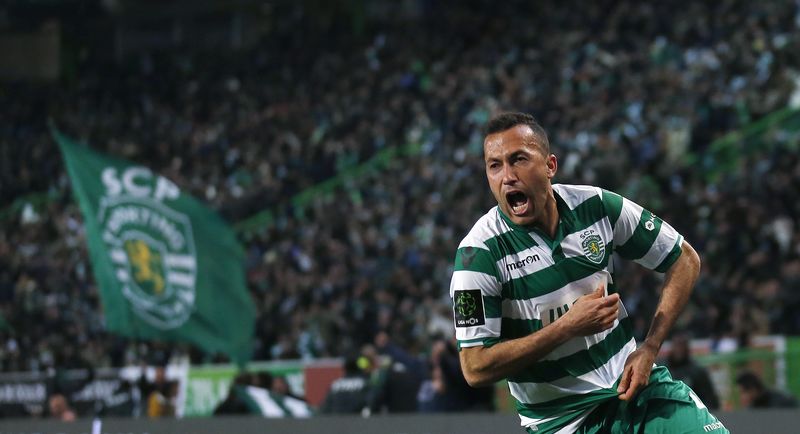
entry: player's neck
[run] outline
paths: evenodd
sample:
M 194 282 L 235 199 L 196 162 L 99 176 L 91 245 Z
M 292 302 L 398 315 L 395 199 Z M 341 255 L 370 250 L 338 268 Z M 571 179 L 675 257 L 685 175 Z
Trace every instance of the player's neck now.
M 552 189 L 545 205 L 543 218 L 540 223 L 540 227 L 551 239 L 555 238 L 559 221 L 559 214 L 555 198 Z

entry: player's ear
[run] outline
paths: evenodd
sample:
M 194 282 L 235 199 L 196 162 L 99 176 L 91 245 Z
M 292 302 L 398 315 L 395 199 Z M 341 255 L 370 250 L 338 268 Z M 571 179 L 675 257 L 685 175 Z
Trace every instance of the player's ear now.
M 547 174 L 548 178 L 552 179 L 555 175 L 557 171 L 558 167 L 557 159 L 555 155 L 553 154 L 549 154 L 546 161 L 547 169 Z

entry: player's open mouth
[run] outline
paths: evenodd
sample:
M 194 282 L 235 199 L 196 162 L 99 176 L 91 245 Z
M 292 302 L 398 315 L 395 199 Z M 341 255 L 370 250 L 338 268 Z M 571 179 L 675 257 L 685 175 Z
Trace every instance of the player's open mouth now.
M 519 191 L 513 191 L 506 194 L 506 199 L 510 210 L 515 216 L 519 216 L 523 215 L 528 211 L 530 202 L 528 197 L 523 193 Z

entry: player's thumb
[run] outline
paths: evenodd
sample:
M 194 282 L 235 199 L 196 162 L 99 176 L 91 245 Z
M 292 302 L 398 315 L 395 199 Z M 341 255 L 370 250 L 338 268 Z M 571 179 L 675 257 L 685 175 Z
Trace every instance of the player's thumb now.
M 611 306 L 619 302 L 620 297 L 618 293 L 613 293 L 604 298 L 603 303 L 606 305 Z

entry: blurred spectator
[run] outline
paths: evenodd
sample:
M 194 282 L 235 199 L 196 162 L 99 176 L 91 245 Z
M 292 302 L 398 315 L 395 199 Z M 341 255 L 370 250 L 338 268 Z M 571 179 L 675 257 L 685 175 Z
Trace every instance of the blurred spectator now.
M 126 380 L 122 380 L 116 390 L 108 397 L 102 401 L 96 403 L 95 411 L 98 416 L 113 417 L 139 417 L 141 413 L 141 392 L 136 385 Z
M 225 399 L 217 405 L 213 412 L 214 415 L 234 415 L 249 414 L 251 411 L 244 399 L 243 400 L 237 389 L 238 388 L 246 386 L 250 383 L 250 375 L 247 373 L 239 373 L 231 383 L 228 393 Z M 258 377 L 271 381 L 271 375 L 267 374 L 263 374 Z
M 688 335 L 680 333 L 672 337 L 670 350 L 667 357 L 666 364 L 673 378 L 684 382 L 692 389 L 706 406 L 711 409 L 715 409 L 719 408 L 719 399 L 710 376 L 707 369 L 699 365 L 693 360 L 689 344 L 690 342 Z
M 143 391 L 142 395 L 145 397 L 146 409 L 146 417 L 153 418 L 170 417 L 175 416 L 175 399 L 177 390 L 176 388 L 178 383 L 166 380 L 166 368 L 163 366 L 156 366 L 154 381 L 151 383 L 145 383 L 141 388 Z
M 420 395 L 420 410 L 428 412 L 494 411 L 495 387 L 473 388 L 469 386 L 463 376 L 457 351 L 449 340 L 439 339 L 433 345 L 430 358 L 432 369 L 431 381 L 426 387 L 426 391 Z
M 372 395 L 369 382 L 367 377 L 358 365 L 358 357 L 354 356 L 350 356 L 345 359 L 344 368 L 344 376 L 335 380 L 331 385 L 324 401 L 319 411 L 324 414 L 356 414 L 369 415 L 371 412 L 369 408 L 369 400 Z
M 417 411 L 416 398 L 422 381 L 426 374 L 426 368 L 423 362 L 410 354 L 403 348 L 392 341 L 387 332 L 381 331 L 376 336 L 374 340 L 379 362 L 381 367 L 379 385 L 373 398 L 372 406 L 373 410 L 383 410 L 390 413 L 404 413 Z M 372 347 L 366 346 L 366 350 L 371 351 Z
M 286 377 L 277 375 L 272 378 L 270 393 L 271 396 L 281 407 L 286 409 L 287 413 L 286 416 L 300 418 L 311 417 L 312 411 L 303 397 L 298 396 L 292 393 Z
M 312 416 L 312 411 L 305 401 L 301 399 L 288 394 L 288 385 L 285 380 L 281 383 L 274 380 L 281 377 L 273 377 L 270 373 L 263 372 L 255 375 L 243 372 L 237 375 L 231 385 L 226 398 L 214 410 L 213 415 L 250 414 L 257 414 L 266 417 L 278 418 L 287 417 L 304 418 Z M 276 390 L 271 389 L 276 386 Z
M 71 422 L 76 419 L 76 415 L 70 406 L 65 396 L 59 393 L 55 393 L 48 398 L 48 405 L 50 417 L 66 422 Z
M 737 377 L 736 381 L 739 392 L 740 404 L 745 408 L 794 408 L 798 406 L 797 400 L 792 396 L 782 392 L 768 388 L 757 374 L 748 370 L 740 373 Z

